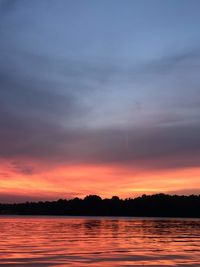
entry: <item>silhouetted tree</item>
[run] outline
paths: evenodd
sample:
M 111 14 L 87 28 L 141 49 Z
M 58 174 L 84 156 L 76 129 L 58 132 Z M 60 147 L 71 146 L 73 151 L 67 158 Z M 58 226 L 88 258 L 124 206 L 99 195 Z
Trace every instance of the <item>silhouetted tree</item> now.
M 29 202 L 17 204 L 0 204 L 0 214 L 2 215 L 6 214 L 25 215 L 74 215 L 113 216 L 141 216 L 174 217 L 196 217 L 200 218 L 200 195 L 183 196 L 160 194 L 156 194 L 154 195 L 144 195 L 133 199 L 129 198 L 123 200 L 116 196 L 114 196 L 110 199 L 103 199 L 96 195 L 90 195 L 85 197 L 84 199 L 76 198 L 68 200 L 64 199 L 59 199 L 58 201 L 34 202 Z

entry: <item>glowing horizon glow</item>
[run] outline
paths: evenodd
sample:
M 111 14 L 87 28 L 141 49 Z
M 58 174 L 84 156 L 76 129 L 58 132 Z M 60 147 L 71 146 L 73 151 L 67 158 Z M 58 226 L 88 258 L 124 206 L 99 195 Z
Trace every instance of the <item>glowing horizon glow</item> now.
M 200 187 L 199 174 L 200 176 L 200 168 L 185 168 L 170 170 L 140 170 L 125 166 L 107 165 L 95 165 L 58 165 L 60 166 L 49 167 L 48 172 L 46 169 L 39 171 L 38 170 L 31 174 L 21 173 L 8 168 L 1 168 L 0 173 L 7 173 L 7 178 L 0 181 L 0 195 L 2 195 L 3 202 L 10 202 L 26 200 L 54 200 L 62 198 L 71 198 L 78 197 L 82 198 L 90 194 L 97 194 L 104 198 L 116 195 L 122 198 L 139 196 L 143 194 L 169 193 L 174 194 L 190 194 Z M 12 194 L 14 197 L 12 200 Z

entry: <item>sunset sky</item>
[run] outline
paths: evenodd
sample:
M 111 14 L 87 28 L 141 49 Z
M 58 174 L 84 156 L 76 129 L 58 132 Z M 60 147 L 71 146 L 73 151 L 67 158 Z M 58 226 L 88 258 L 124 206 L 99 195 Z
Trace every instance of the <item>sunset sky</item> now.
M 83 197 L 89 194 L 97 194 L 103 197 L 119 196 L 123 198 L 137 196 L 143 194 L 165 193 L 178 194 L 200 194 L 200 0 L 40 0 L 0 0 L 0 202 L 17 202 L 35 200 L 47 200 L 63 198 Z

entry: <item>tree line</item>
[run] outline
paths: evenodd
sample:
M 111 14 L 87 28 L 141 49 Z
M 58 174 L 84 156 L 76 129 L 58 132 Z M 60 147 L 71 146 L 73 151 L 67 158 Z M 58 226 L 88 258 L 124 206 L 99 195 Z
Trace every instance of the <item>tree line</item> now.
M 9 204 L 0 204 L 0 215 L 50 215 L 83 216 L 128 216 L 151 217 L 195 217 L 200 218 L 200 195 L 183 196 L 162 194 L 156 194 L 152 195 L 143 195 L 139 197 L 122 199 L 116 196 L 109 198 L 102 199 L 100 196 L 92 195 L 87 196 L 83 199 L 79 198 L 69 199 L 60 199 L 56 201 L 32 202 Z

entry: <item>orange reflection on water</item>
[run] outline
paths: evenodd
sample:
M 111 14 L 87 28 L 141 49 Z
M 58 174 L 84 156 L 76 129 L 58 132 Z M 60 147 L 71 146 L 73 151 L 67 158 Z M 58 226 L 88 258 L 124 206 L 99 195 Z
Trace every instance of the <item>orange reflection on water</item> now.
M 37 267 L 46 266 L 80 266 L 141 266 L 184 266 L 199 267 L 200 251 L 200 220 L 191 219 L 185 220 L 178 219 L 164 220 L 159 219 L 101 218 L 45 217 L 0 217 L 0 258 L 1 266 L 33 266 Z

